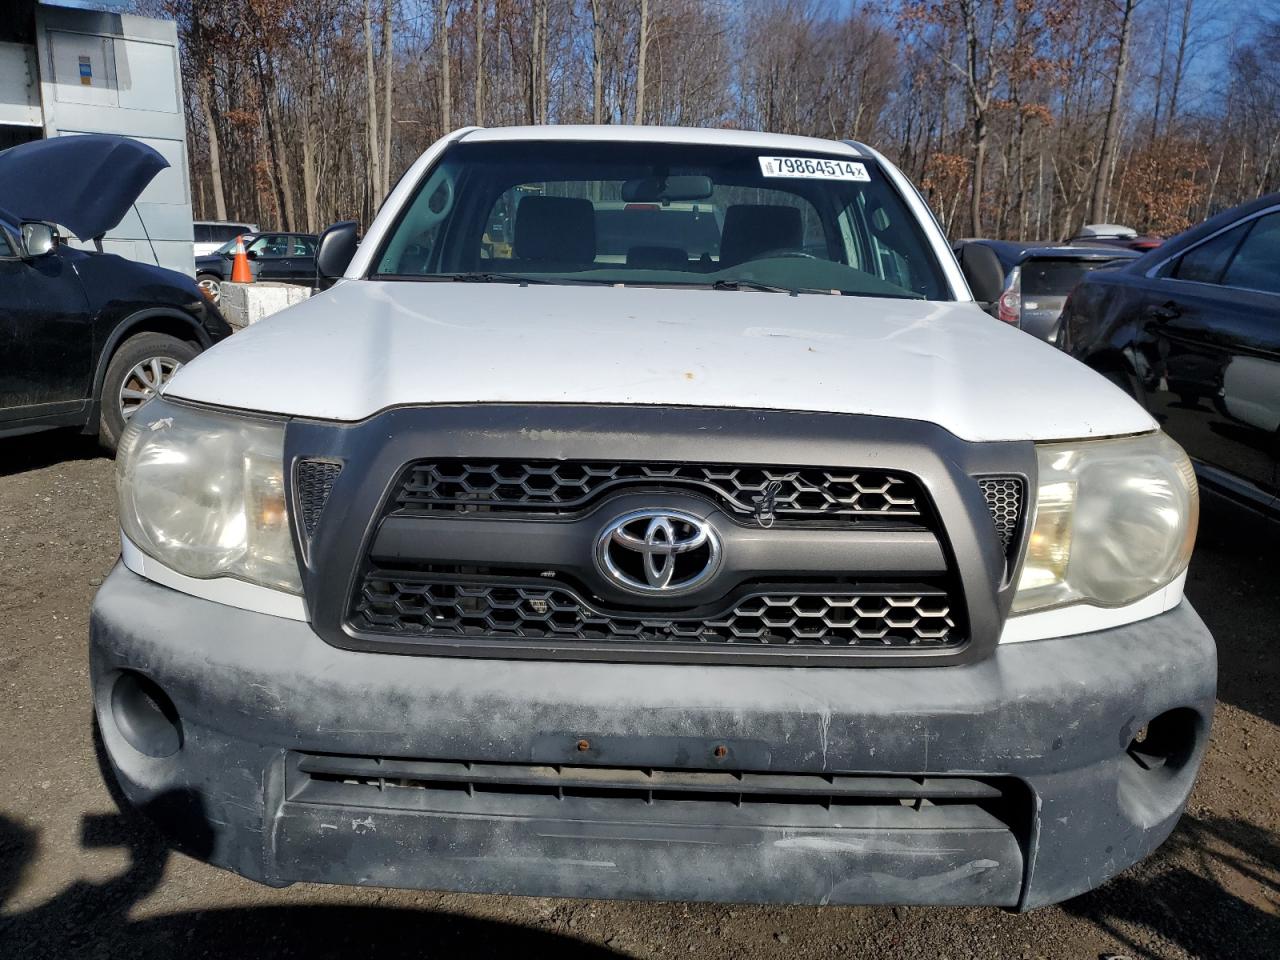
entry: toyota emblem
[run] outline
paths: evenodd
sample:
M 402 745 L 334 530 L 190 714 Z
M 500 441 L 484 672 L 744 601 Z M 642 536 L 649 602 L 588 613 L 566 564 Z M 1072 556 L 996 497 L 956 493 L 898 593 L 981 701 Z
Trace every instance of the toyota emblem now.
M 629 592 L 672 596 L 692 591 L 706 583 L 718 570 L 721 559 L 721 543 L 715 530 L 707 521 L 689 513 L 676 510 L 649 509 L 630 512 L 616 518 L 606 526 L 597 539 L 596 564 L 606 579 Z

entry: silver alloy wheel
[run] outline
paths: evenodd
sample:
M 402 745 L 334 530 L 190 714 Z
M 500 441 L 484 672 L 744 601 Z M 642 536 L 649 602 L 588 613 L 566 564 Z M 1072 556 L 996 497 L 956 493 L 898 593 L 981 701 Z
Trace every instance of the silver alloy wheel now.
M 181 366 L 182 362 L 170 357 L 158 356 L 142 360 L 131 369 L 122 382 L 118 400 L 122 418 L 127 422 L 135 411 L 155 395 L 161 386 L 166 383 Z
M 210 298 L 215 304 L 219 302 L 220 296 L 220 281 L 210 278 L 197 280 L 197 285 L 207 291 Z

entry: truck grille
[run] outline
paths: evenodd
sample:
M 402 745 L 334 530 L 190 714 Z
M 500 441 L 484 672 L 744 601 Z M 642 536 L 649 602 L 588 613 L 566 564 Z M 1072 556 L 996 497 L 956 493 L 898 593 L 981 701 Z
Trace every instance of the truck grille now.
M 342 464 L 334 461 L 308 458 L 299 460 L 295 469 L 296 496 L 298 500 L 303 527 L 308 538 L 314 536 L 322 512 L 331 494 L 333 486 L 342 470 Z
M 568 588 L 529 583 L 424 578 L 372 572 L 367 575 L 354 610 L 353 625 L 362 632 L 421 637 L 483 637 L 529 640 L 728 644 L 762 647 L 950 647 L 961 641 L 949 596 L 944 591 L 918 587 L 859 591 L 828 589 L 754 592 L 709 615 L 670 614 L 665 612 L 613 613 L 597 610 Z
M 737 516 L 765 518 L 768 522 L 853 521 L 881 518 L 900 520 L 921 517 L 922 494 L 914 478 L 882 470 L 851 470 L 808 467 L 585 461 L 442 459 L 414 464 L 404 475 L 395 503 L 404 512 L 507 510 L 557 514 L 579 512 L 604 495 L 628 487 L 683 489 L 707 494 Z
M 325 642 L 348 650 L 478 658 L 806 666 L 926 666 L 969 663 L 991 653 L 1000 634 L 1015 555 L 1026 535 L 1035 449 L 1023 442 L 970 443 L 926 422 L 851 415 L 657 406 L 460 404 L 388 410 L 353 425 L 293 422 L 286 433 L 290 506 L 299 536 L 299 563 L 314 630 Z
M 1023 497 L 1023 483 L 1021 478 L 1009 476 L 992 476 L 979 478 L 978 482 L 981 488 L 1002 546 L 1008 551 L 1014 543 L 1017 534 L 1022 513 Z

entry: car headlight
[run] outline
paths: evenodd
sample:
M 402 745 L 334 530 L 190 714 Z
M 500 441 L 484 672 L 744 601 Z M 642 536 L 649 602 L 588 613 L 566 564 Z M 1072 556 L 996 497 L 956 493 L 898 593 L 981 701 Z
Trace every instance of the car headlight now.
M 1176 579 L 1187 567 L 1194 543 L 1199 511 L 1198 490 L 1192 466 L 1182 448 L 1160 432 L 1127 438 L 1038 445 L 1038 490 L 1034 520 L 1012 609 L 1013 614 L 1076 603 L 1115 608 L 1139 600 Z
M 133 415 L 119 443 L 117 455 L 117 484 L 122 532 L 144 553 L 181 574 L 196 578 L 232 577 L 295 594 L 301 592 L 300 576 L 291 537 L 283 481 L 283 421 L 225 414 L 156 399 Z

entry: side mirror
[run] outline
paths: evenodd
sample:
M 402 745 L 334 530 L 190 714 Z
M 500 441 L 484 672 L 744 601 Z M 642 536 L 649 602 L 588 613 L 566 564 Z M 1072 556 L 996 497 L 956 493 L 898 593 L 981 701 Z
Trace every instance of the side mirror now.
M 23 222 L 21 228 L 24 257 L 32 259 L 44 256 L 52 252 L 57 245 L 58 235 L 52 224 L 40 221 Z
M 318 290 L 326 290 L 342 277 L 355 254 L 358 244 L 358 222 L 349 220 L 336 223 L 327 228 L 320 236 L 316 254 L 316 286 Z
M 958 252 L 961 269 L 975 299 L 985 306 L 998 300 L 1003 293 L 1005 281 L 1004 270 L 994 251 L 988 246 L 978 243 L 965 243 Z
M 258 255 L 257 251 L 246 251 L 246 258 L 251 261 L 258 259 Z

